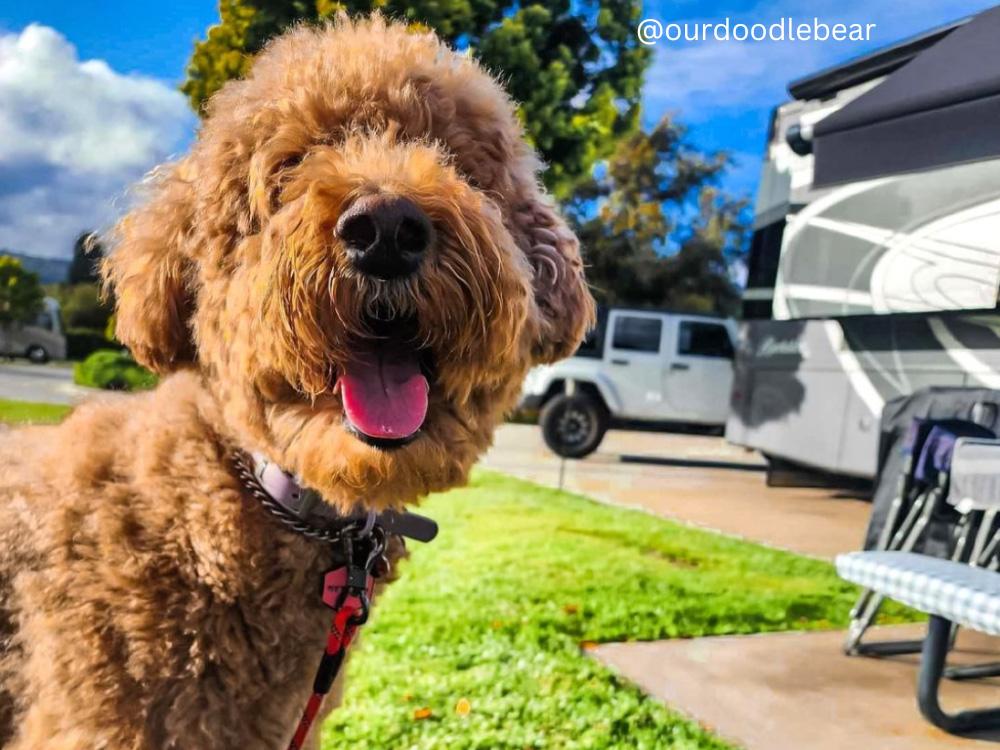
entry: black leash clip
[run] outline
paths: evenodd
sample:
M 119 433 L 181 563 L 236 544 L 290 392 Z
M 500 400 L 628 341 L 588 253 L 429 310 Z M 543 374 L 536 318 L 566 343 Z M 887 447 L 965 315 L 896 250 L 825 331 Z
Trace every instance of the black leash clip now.
M 355 597 L 360 604 L 351 619 L 351 625 L 359 626 L 368 621 L 375 580 L 386 568 L 384 553 L 387 541 L 386 530 L 379 523 L 367 523 L 357 530 L 344 533 L 341 540 L 343 553 L 344 565 L 328 572 L 324 577 L 322 597 L 325 604 L 335 610 L 341 609 L 349 597 Z

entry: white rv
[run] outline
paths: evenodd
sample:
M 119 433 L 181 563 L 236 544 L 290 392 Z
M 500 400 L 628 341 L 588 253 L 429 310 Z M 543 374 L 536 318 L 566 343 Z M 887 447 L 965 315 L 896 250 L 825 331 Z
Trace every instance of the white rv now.
M 31 322 L 0 325 L 0 354 L 11 357 L 25 357 L 30 361 L 37 364 L 43 364 L 52 359 L 64 359 L 67 354 L 67 342 L 62 326 L 59 303 L 54 299 L 45 297 L 42 310 Z
M 789 85 L 792 100 L 775 109 L 755 211 L 755 223 L 727 437 L 732 442 L 760 450 L 776 464 L 865 478 L 875 472 L 880 411 L 887 400 L 930 385 L 1000 387 L 1000 315 L 997 308 L 1000 252 L 1000 7 Z

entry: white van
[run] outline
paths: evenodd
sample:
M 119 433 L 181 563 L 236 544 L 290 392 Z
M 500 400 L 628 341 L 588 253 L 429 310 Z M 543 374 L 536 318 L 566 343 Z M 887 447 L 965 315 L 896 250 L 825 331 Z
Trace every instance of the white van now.
M 558 455 L 580 458 L 596 450 L 612 421 L 722 426 L 727 419 L 732 381 L 732 363 L 737 330 L 734 320 L 704 315 L 624 308 L 600 309 L 597 326 L 573 357 L 552 365 L 535 368 L 528 375 L 523 386 L 521 408 L 528 410 L 540 409 L 539 421 L 546 442 Z
M 43 302 L 43 308 L 33 321 L 26 323 L 17 323 L 0 327 L 0 354 L 12 357 L 25 357 L 35 364 L 43 364 L 51 359 L 65 359 L 67 352 L 67 342 L 62 326 L 59 303 L 54 299 L 46 297 Z

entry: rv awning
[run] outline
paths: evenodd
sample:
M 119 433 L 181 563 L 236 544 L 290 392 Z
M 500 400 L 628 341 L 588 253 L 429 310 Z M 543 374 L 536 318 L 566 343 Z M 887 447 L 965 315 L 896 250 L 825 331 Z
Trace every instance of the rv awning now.
M 818 187 L 1000 156 L 1000 5 L 982 13 L 955 30 L 888 76 L 882 83 L 816 124 L 814 131 L 815 172 L 813 185 Z

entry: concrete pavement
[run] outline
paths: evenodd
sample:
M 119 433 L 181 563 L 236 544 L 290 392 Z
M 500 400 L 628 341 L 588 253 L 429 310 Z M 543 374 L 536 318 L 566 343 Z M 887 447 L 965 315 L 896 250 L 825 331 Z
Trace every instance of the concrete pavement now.
M 493 448 L 483 461 L 484 465 L 528 480 L 577 492 L 614 504 L 644 509 L 653 513 L 803 554 L 830 559 L 837 553 L 857 549 L 861 543 L 871 507 L 868 502 L 844 492 L 810 488 L 770 488 L 765 485 L 764 463 L 757 454 L 729 445 L 720 437 L 613 430 L 609 432 L 599 451 L 582 461 L 561 460 L 545 447 L 537 426 L 508 424 L 499 429 Z
M 811 632 L 687 639 L 642 643 L 605 644 L 594 649 L 593 655 L 649 694 L 710 728 L 713 732 L 749 750 L 975 750 L 996 747 L 1000 734 L 994 733 L 975 740 L 948 735 L 926 722 L 917 711 L 915 690 L 918 655 L 879 659 L 843 656 L 840 647 L 842 632 Z M 970 682 L 943 681 L 942 702 L 947 710 L 1000 706 L 1000 678 Z M 949 659 L 958 665 L 1000 661 L 998 640 L 961 630 L 957 648 Z M 922 637 L 922 626 L 896 626 L 871 632 L 872 639 L 909 639 Z

